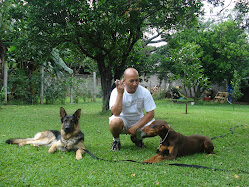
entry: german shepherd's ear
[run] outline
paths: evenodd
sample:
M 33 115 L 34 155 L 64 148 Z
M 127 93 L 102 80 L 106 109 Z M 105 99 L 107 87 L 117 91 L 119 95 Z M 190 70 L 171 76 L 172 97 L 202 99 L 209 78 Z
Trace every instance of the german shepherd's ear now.
M 60 109 L 60 116 L 62 120 L 67 114 L 64 108 L 62 106 Z
M 73 115 L 78 121 L 80 118 L 81 113 L 81 109 L 78 109 Z

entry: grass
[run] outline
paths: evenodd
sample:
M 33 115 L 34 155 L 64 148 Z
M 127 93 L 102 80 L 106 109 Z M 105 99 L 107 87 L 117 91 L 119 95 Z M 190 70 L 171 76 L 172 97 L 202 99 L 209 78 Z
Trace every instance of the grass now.
M 14 145 L 9 145 L 4 142 L 9 138 L 26 137 L 32 137 L 36 132 L 49 129 L 60 130 L 59 109 L 60 105 L 19 105 L 1 106 L 0 112 L 0 186 L 112 186 L 222 186 L 248 186 L 249 182 L 249 174 L 243 173 L 238 171 L 239 169 L 249 171 L 249 154 L 248 123 L 249 105 L 236 105 L 234 112 L 232 105 L 222 104 L 189 105 L 188 110 L 189 114 L 184 114 L 185 110 L 185 105 L 172 103 L 165 100 L 160 101 L 156 101 L 157 107 L 155 111 L 156 119 L 166 120 L 173 128 L 176 131 L 186 135 L 197 134 L 205 135 L 212 137 L 229 133 L 229 129 L 236 126 L 241 126 L 234 129 L 234 133 L 221 138 L 214 139 L 215 155 L 197 154 L 179 158 L 172 161 L 166 161 L 151 165 L 128 162 L 108 162 L 94 159 L 85 153 L 82 160 L 76 161 L 74 152 L 57 152 L 53 154 L 47 154 L 48 147 L 35 148 L 28 145 L 23 147 L 18 147 Z M 108 120 L 109 114 L 104 115 L 100 113 L 102 105 L 99 100 L 95 103 L 66 104 L 62 106 L 71 114 L 79 108 L 83 109 L 80 121 L 82 130 L 85 134 L 85 145 L 87 149 L 100 158 L 117 160 L 130 159 L 138 161 L 142 161 L 147 159 L 154 155 L 159 143 L 159 137 L 149 138 L 144 140 L 146 148 L 141 150 L 135 148 L 130 140 L 129 136 L 123 135 L 121 137 L 122 148 L 120 152 L 111 152 L 110 147 L 112 139 L 108 126 Z M 225 169 L 230 171 L 219 171 L 171 166 L 166 163 L 176 163 L 202 165 L 207 167 Z

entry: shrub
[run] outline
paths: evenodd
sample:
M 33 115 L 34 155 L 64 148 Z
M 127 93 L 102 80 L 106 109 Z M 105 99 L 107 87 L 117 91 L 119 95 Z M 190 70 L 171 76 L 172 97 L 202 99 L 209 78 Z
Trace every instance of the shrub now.
M 46 85 L 43 87 L 45 87 L 44 92 L 44 97 L 46 101 L 46 104 L 54 104 L 58 102 L 62 104 L 65 104 L 65 102 L 67 95 L 67 85 L 65 82 L 65 78 L 61 78 L 55 77 L 46 76 L 45 81 Z
M 38 101 L 39 94 L 40 88 L 40 79 L 39 72 L 35 71 L 32 72 L 32 74 L 28 74 L 26 70 L 18 69 L 11 72 L 10 72 L 8 85 L 8 89 L 10 92 L 9 97 L 9 101 L 14 102 L 32 104 L 36 104 Z

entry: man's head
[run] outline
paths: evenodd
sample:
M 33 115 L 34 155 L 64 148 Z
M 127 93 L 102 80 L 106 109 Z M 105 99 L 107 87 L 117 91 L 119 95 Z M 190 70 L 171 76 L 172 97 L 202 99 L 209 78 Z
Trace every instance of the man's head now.
M 126 89 L 128 93 L 135 93 L 137 88 L 139 84 L 139 75 L 137 70 L 133 68 L 127 68 L 124 73 L 124 77 L 123 80 L 125 84 Z

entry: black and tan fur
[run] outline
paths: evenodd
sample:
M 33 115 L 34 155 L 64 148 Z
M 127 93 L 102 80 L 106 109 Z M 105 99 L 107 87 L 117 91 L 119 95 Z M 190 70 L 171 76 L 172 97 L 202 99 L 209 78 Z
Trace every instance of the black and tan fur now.
M 158 153 L 154 156 L 149 159 L 144 161 L 146 163 L 153 163 L 164 160 L 171 160 L 181 156 L 189 155 L 197 153 L 203 153 L 212 154 L 213 152 L 214 147 L 212 142 L 210 138 L 206 136 L 198 135 L 196 135 L 186 136 L 174 131 L 167 123 L 166 121 L 157 120 L 153 122 L 148 126 L 147 126 L 142 129 L 145 134 L 146 134 L 145 137 L 152 137 L 157 136 L 157 135 L 161 137 L 161 141 L 159 147 Z
M 61 127 L 61 131 L 51 130 L 39 132 L 32 138 L 20 139 L 21 138 L 11 139 L 7 140 L 6 143 L 11 144 L 16 144 L 19 146 L 23 146 L 27 144 L 30 144 L 34 146 L 50 146 L 49 150 L 48 151 L 49 153 L 53 153 L 58 150 L 65 151 L 76 151 L 76 158 L 77 160 L 82 159 L 82 155 L 85 151 L 84 142 L 84 135 L 80 130 L 80 126 L 79 121 L 81 113 L 81 109 L 79 109 L 72 115 L 67 115 L 65 109 L 61 107 L 60 110 L 60 115 L 62 124 Z

